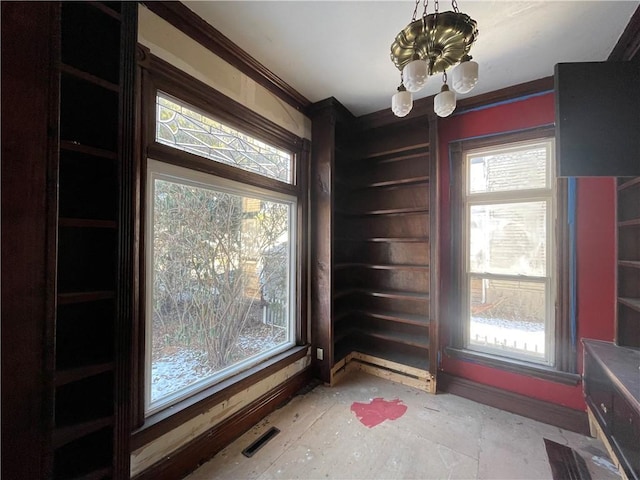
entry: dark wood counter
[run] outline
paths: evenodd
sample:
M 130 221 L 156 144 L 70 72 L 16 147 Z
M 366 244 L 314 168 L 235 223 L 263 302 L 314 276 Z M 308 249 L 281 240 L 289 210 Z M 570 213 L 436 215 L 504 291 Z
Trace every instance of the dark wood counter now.
M 610 342 L 591 340 L 583 340 L 585 357 L 584 390 L 592 431 L 599 435 L 620 467 L 621 473 L 632 479 L 640 479 L 640 350 L 617 346 Z

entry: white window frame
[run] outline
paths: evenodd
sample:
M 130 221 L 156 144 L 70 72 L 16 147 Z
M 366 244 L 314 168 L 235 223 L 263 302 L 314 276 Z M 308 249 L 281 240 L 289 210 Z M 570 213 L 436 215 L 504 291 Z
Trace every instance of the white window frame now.
M 464 326 L 464 348 L 470 350 L 553 367 L 555 361 L 556 317 L 555 313 L 557 288 L 556 258 L 557 254 L 554 238 L 554 229 L 557 219 L 557 201 L 554 177 L 555 167 L 555 138 L 541 138 L 469 150 L 464 152 L 463 182 L 464 186 L 462 221 L 463 225 L 464 283 L 466 290 L 462 299 L 462 310 Z M 546 202 L 546 257 L 545 276 L 535 276 L 472 272 L 470 264 L 470 212 L 472 206 L 533 202 Z M 484 278 L 514 281 L 530 281 L 543 283 L 545 287 L 545 353 L 544 358 L 537 357 L 487 345 L 472 344 L 470 336 L 471 310 L 470 303 L 471 282 L 473 278 Z M 470 178 L 471 158 L 483 155 L 502 153 L 530 148 L 543 144 L 547 148 L 546 187 L 534 189 L 519 189 L 482 193 L 471 193 Z
M 147 159 L 145 226 L 145 268 L 146 279 L 145 300 L 145 373 L 144 404 L 145 416 L 151 415 L 262 362 L 289 349 L 295 345 L 297 336 L 296 325 L 297 300 L 296 271 L 297 259 L 297 209 L 298 201 L 295 195 L 278 192 L 238 182 L 210 174 L 170 164 L 152 159 Z M 289 328 L 287 341 L 283 344 L 224 369 L 217 373 L 190 386 L 166 396 L 151 404 L 152 342 L 152 326 L 151 319 L 153 308 L 154 261 L 153 238 L 154 198 L 155 194 L 154 185 L 157 179 L 238 195 L 247 196 L 263 200 L 289 204 L 289 316 L 288 320 Z

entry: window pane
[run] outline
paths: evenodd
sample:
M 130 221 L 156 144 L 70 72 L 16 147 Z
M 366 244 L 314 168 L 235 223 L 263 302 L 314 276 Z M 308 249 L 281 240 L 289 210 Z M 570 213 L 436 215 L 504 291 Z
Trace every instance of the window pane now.
M 521 146 L 510 149 L 505 148 L 497 152 L 469 155 L 469 193 L 482 193 L 515 190 L 548 188 L 547 175 L 549 148 L 549 144 L 538 144 L 527 146 Z
M 514 353 L 541 359 L 545 358 L 545 320 L 546 314 L 545 283 L 541 282 L 513 281 L 471 277 L 470 282 L 470 329 L 469 341 L 470 345 L 499 349 L 508 355 Z
M 543 201 L 470 206 L 470 240 L 469 259 L 470 271 L 481 273 L 494 273 L 517 274 L 535 276 L 546 276 L 546 268 L 547 235 L 546 226 L 547 202 Z
M 153 182 L 153 269 L 150 408 L 164 403 L 191 386 L 195 388 L 254 364 L 266 355 L 292 343 L 290 285 L 290 252 L 293 204 L 250 197 L 157 178 Z
M 160 92 L 157 97 L 157 110 L 156 141 L 203 157 L 288 183 L 292 183 L 292 155 L 234 130 L 199 112 L 194 108 Z

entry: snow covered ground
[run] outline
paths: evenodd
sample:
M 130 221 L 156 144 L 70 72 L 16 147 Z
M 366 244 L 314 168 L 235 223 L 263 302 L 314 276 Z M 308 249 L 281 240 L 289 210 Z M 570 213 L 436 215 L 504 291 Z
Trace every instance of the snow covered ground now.
M 214 371 L 207 365 L 206 352 L 194 349 L 182 348 L 153 360 L 152 365 L 151 399 L 157 400 L 191 385 L 212 375 Z M 472 317 L 470 332 L 471 342 L 476 345 L 497 346 L 513 350 L 532 353 L 543 356 L 545 349 L 544 325 L 532 322 L 514 321 L 492 318 Z M 275 330 L 259 325 L 239 338 L 237 345 L 240 352 L 244 354 L 243 359 L 278 346 L 284 341 L 284 332 Z
M 199 350 L 186 348 L 176 349 L 152 361 L 152 369 L 151 396 L 152 402 L 178 391 L 210 376 L 216 372 L 207 365 L 206 352 Z M 274 329 L 261 324 L 247 330 L 247 334 L 240 336 L 237 343 L 238 353 L 242 360 L 276 347 L 285 341 L 284 330 Z
M 484 345 L 492 347 L 498 346 L 515 350 L 537 354 L 543 357 L 545 350 L 545 340 L 544 325 L 540 323 L 521 321 L 513 321 L 495 318 L 490 318 L 472 317 L 470 328 L 470 342 L 477 345 Z

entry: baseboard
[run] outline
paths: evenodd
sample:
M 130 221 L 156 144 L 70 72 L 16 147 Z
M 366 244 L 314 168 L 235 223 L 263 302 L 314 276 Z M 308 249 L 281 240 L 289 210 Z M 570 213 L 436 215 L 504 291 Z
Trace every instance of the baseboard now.
M 586 412 L 576 410 L 493 387 L 442 372 L 438 372 L 438 390 L 463 397 L 468 399 L 545 423 L 585 435 L 589 435 L 588 419 Z
M 427 371 L 363 353 L 354 351 L 335 364 L 331 371 L 331 386 L 335 385 L 341 378 L 349 372 L 358 370 L 366 373 L 398 383 L 420 389 L 429 393 L 435 393 L 436 389 L 436 384 L 434 376 Z
M 251 428 L 263 418 L 274 411 L 286 400 L 312 381 L 311 370 L 308 368 L 290 378 L 271 391 L 257 399 L 235 414 L 177 450 L 134 477 L 134 480 L 181 479 L 208 460 Z

